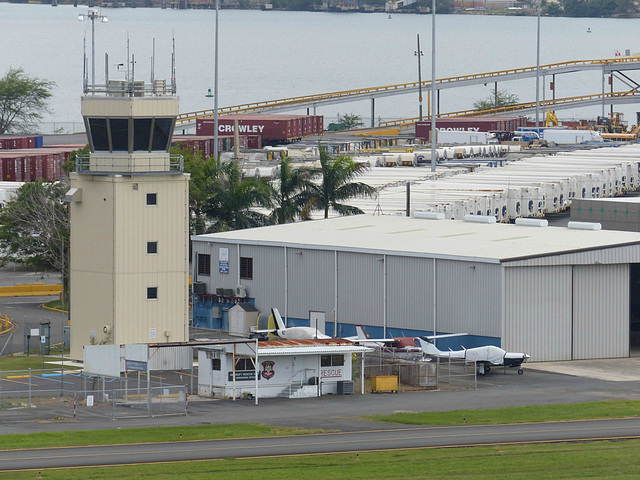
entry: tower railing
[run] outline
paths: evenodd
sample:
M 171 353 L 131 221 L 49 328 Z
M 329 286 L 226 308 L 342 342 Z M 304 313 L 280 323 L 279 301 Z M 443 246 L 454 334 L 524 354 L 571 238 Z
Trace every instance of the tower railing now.
M 184 172 L 184 159 L 182 155 L 151 155 L 147 156 L 138 154 L 129 154 L 114 156 L 108 155 L 107 151 L 105 156 L 99 155 L 76 155 L 76 173 L 99 175 L 128 174 L 174 174 Z

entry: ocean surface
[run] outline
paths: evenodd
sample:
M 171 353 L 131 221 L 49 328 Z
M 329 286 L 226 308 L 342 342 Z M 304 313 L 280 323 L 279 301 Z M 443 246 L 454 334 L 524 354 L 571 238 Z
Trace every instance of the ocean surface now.
M 421 38 L 423 80 L 431 78 L 431 15 L 335 13 L 221 10 L 219 14 L 219 106 L 293 96 L 417 81 L 416 34 Z M 213 107 L 213 99 L 205 97 L 209 88 L 213 90 L 215 11 L 133 8 L 101 9 L 101 14 L 108 16 L 108 23 L 95 22 L 96 64 L 96 83 L 104 82 L 105 52 L 109 55 L 110 79 L 124 78 L 124 70 L 116 66 L 127 61 L 127 43 L 136 60 L 135 77 L 149 81 L 153 39 L 156 45 L 155 77 L 169 79 L 173 37 L 176 45 L 176 76 L 181 113 Z M 28 74 L 56 82 L 50 104 L 52 111 L 43 124 L 43 130 L 82 131 L 80 108 L 83 74 L 83 49 L 91 55 L 91 21 L 77 21 L 78 14 L 87 12 L 87 7 L 58 6 L 0 3 L 0 76 L 10 68 L 23 68 Z M 437 15 L 436 20 L 436 78 L 536 65 L 536 17 L 469 15 Z M 639 19 L 541 18 L 541 64 L 581 59 L 610 58 L 617 52 L 639 52 Z M 599 73 L 575 73 L 556 77 L 556 97 L 598 93 L 603 87 Z M 473 101 L 490 96 L 493 84 L 442 91 L 439 111 L 444 112 L 471 108 Z M 375 116 L 384 120 L 418 115 L 418 93 L 377 99 Z M 322 107 L 316 112 L 325 116 L 325 125 L 340 113 L 360 114 L 368 125 L 371 114 L 370 102 L 362 101 Z M 522 101 L 535 101 L 535 79 L 500 83 L 498 87 L 518 95 Z M 559 111 L 559 118 L 593 118 L 601 113 L 601 106 Z M 635 122 L 636 105 L 618 105 L 630 124 Z M 640 73 L 630 72 L 630 76 L 640 83 Z M 552 97 L 546 79 L 546 98 Z M 424 112 L 428 112 L 425 93 Z

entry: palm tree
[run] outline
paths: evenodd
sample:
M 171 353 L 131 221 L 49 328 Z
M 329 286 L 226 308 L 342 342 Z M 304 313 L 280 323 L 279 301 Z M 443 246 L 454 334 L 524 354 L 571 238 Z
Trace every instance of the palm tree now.
M 280 177 L 273 189 L 273 195 L 275 207 L 271 216 L 275 223 L 281 224 L 293 222 L 298 217 L 303 217 L 305 208 L 309 201 L 309 195 L 311 186 L 312 170 L 307 167 L 293 168 L 291 159 L 288 156 L 282 159 L 280 166 Z
M 271 208 L 271 188 L 267 181 L 259 179 L 250 179 L 242 178 L 242 170 L 236 161 L 225 163 L 219 159 L 215 159 L 212 175 L 213 180 L 203 210 L 214 223 L 209 231 L 221 231 L 242 229 L 266 225 L 270 223 L 269 217 L 253 209 L 253 207 Z
M 347 155 L 332 157 L 325 146 L 319 145 L 320 168 L 315 170 L 315 175 L 321 179 L 321 183 L 312 187 L 311 205 L 313 209 L 324 210 L 324 218 L 328 218 L 329 210 L 333 210 L 341 215 L 352 215 L 364 213 L 360 208 L 340 203 L 339 202 L 356 197 L 365 197 L 376 198 L 376 189 L 362 182 L 352 182 L 352 180 L 369 168 L 366 164 L 357 162 Z

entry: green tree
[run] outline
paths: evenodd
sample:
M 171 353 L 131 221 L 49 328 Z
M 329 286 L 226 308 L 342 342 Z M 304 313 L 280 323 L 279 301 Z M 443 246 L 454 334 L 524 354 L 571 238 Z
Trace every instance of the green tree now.
M 272 190 L 268 182 L 264 179 L 243 178 L 240 166 L 236 160 L 226 163 L 218 159 L 212 159 L 211 184 L 207 186 L 204 195 L 206 199 L 203 208 L 203 212 L 211 223 L 211 227 L 206 230 L 213 232 L 235 230 L 266 225 L 270 223 L 269 216 L 256 211 L 254 207 L 271 208 L 272 204 L 271 200 Z
M 338 119 L 337 123 L 344 125 L 344 129 L 350 129 L 358 127 L 363 125 L 361 116 L 353 114 L 349 114 L 341 115 L 338 112 Z
M 546 15 L 553 16 L 562 16 L 564 13 L 563 9 L 561 4 L 554 2 L 547 2 L 546 6 L 544 7 L 543 11 Z
M 184 172 L 190 174 L 189 188 L 190 234 L 199 234 L 206 233 L 207 229 L 207 216 L 205 213 L 205 208 L 208 199 L 214 189 L 214 184 L 216 176 L 216 169 L 219 166 L 213 158 L 204 158 L 201 152 L 195 152 L 190 148 L 179 142 L 171 148 L 171 155 L 182 155 L 184 162 Z
M 64 199 L 69 186 L 61 182 L 52 182 L 36 181 L 26 183 L 18 189 L 16 197 L 10 200 L 0 212 L 0 258 L 3 263 L 10 262 L 26 264 L 41 268 L 49 268 L 63 273 L 63 286 L 66 292 L 69 267 L 69 234 L 70 230 L 68 209 Z
M 91 153 L 88 145 L 77 150 L 70 152 L 68 160 L 61 164 L 62 168 L 68 176 L 72 172 L 76 172 L 76 156 L 81 155 L 87 156 Z
M 500 91 L 492 90 L 492 94 L 485 99 L 474 102 L 473 105 L 474 109 L 481 110 L 489 110 L 494 108 L 512 105 L 519 103 L 519 98 L 516 94 L 510 93 L 506 91 Z
M 341 215 L 351 215 L 364 213 L 360 208 L 338 203 L 355 197 L 365 197 L 376 198 L 376 189 L 362 182 L 352 182 L 352 180 L 369 168 L 366 164 L 357 162 L 347 155 L 333 157 L 325 146 L 319 145 L 320 159 L 320 168 L 314 170 L 314 176 L 319 181 L 311 185 L 311 195 L 310 199 L 311 209 L 324 210 L 324 218 L 328 218 L 329 211 L 332 210 Z
M 291 223 L 297 218 L 301 218 L 305 216 L 306 208 L 308 205 L 311 185 L 312 171 L 309 167 L 302 167 L 294 169 L 290 158 L 287 157 L 281 160 L 280 169 L 280 177 L 273 187 L 273 197 L 274 209 L 272 213 L 272 219 L 278 224 Z
M 0 79 L 0 134 L 16 132 L 30 132 L 43 117 L 43 113 L 50 113 L 47 105 L 47 101 L 51 95 L 50 90 L 54 87 L 55 83 L 29 76 L 20 68 L 10 68 L 7 74 Z
M 436 0 L 436 14 L 446 14 L 453 13 L 455 9 L 455 4 L 454 0 Z M 407 7 L 412 8 L 421 7 L 431 9 L 432 5 L 432 0 L 419 0 Z

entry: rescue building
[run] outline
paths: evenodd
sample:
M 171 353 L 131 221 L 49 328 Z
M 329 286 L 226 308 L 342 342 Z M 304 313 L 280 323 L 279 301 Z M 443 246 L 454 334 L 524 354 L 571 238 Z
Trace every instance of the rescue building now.
M 535 361 L 624 357 L 629 355 L 631 326 L 637 315 L 631 308 L 631 299 L 639 294 L 637 280 L 640 261 L 640 233 L 582 230 L 590 225 L 576 223 L 574 228 L 547 227 L 545 221 L 524 221 L 530 225 L 489 224 L 491 217 L 474 217 L 475 222 L 361 215 L 197 236 L 192 237 L 194 276 L 198 291 L 194 303 L 194 321 L 220 321 L 210 315 L 224 315 L 220 302 L 249 301 L 262 313 L 276 306 L 290 326 L 311 324 L 336 337 L 353 335 L 357 324 L 365 325 L 371 337 L 409 336 L 467 332 L 467 336 L 437 341 L 439 346 L 453 348 L 495 345 L 511 351 L 526 352 Z
M 352 354 L 359 354 L 363 363 L 363 355 L 370 349 L 342 339 L 314 339 L 312 340 L 276 340 L 256 342 L 232 342 L 198 347 L 198 395 L 206 397 L 239 398 L 249 394 L 262 397 L 277 397 L 294 398 L 313 397 L 328 394 L 354 394 L 354 383 L 352 379 Z M 365 372 L 361 362 L 360 373 L 362 386 Z

